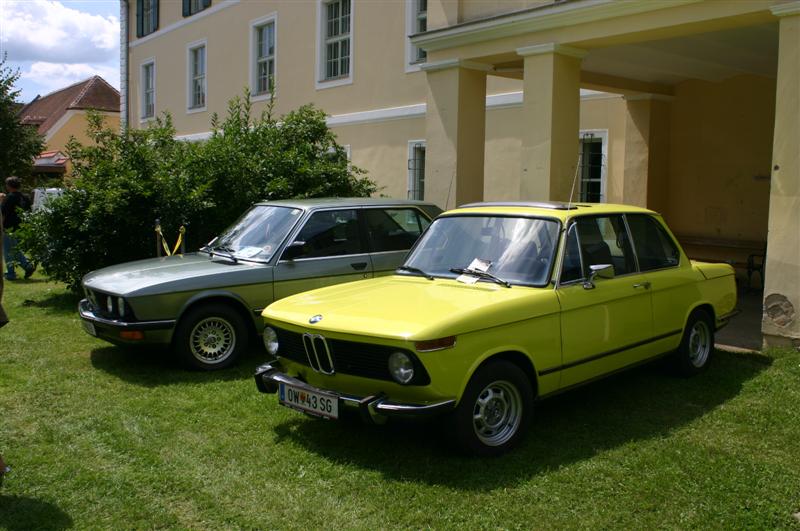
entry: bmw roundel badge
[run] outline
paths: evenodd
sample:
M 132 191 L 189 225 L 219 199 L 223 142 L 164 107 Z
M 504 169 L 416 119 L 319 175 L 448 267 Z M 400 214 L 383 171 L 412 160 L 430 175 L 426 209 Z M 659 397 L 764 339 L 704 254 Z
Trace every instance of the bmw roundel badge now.
M 323 319 L 323 316 L 319 314 L 313 316 L 309 319 L 309 323 L 311 324 L 315 324 L 319 322 Z

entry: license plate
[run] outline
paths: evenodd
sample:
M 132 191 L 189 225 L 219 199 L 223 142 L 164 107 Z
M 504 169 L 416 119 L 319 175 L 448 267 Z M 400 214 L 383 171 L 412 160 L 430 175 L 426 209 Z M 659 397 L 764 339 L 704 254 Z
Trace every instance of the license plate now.
M 93 336 L 97 336 L 96 330 L 94 324 L 90 322 L 86 321 L 82 321 L 82 324 L 85 331 L 89 334 Z
M 310 391 L 304 389 L 281 383 L 279 387 L 279 399 L 280 403 L 288 407 L 326 418 L 334 419 L 338 419 L 338 397 L 328 394 Z

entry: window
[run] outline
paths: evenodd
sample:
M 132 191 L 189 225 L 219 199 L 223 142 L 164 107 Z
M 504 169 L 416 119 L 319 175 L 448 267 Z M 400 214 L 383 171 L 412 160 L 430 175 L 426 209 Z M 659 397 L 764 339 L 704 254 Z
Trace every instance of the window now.
M 153 59 L 152 61 L 143 64 L 141 68 L 141 119 L 153 118 L 155 114 L 155 63 Z
M 295 240 L 304 242 L 303 253 L 296 258 L 312 258 L 358 254 L 362 252 L 357 210 L 346 210 L 324 211 L 313 213 Z
M 137 28 L 137 37 L 141 38 L 154 32 L 158 29 L 159 8 L 159 4 L 158 0 L 136 0 Z
M 409 144 L 409 149 L 408 170 L 409 174 L 408 183 L 408 199 L 424 200 L 425 176 L 426 146 L 424 141 L 411 141 Z
M 605 171 L 604 138 L 593 133 L 585 133 L 581 138 L 580 181 L 580 202 L 587 202 L 598 203 L 605 201 Z
M 183 16 L 187 17 L 197 13 L 211 6 L 211 0 L 183 0 Z
M 275 15 L 257 20 L 252 23 L 253 30 L 252 39 L 252 76 L 251 91 L 255 96 L 273 93 L 275 82 L 275 56 L 276 30 Z
M 647 271 L 677 266 L 680 261 L 680 254 L 676 245 L 659 223 L 651 217 L 646 215 L 626 215 L 637 256 L 640 270 Z
M 364 213 L 368 232 L 370 237 L 372 252 L 380 252 L 406 250 L 410 249 L 430 222 L 426 219 L 415 209 L 364 209 Z
M 412 16 L 412 34 L 422 33 L 427 31 L 427 0 L 412 0 L 411 2 L 413 7 Z M 413 52 L 411 59 L 412 63 L 424 62 L 427 57 L 426 51 L 420 48 L 412 46 Z
M 564 255 L 562 262 L 561 281 L 563 283 L 576 281 L 584 278 L 584 273 L 577 234 L 577 225 L 573 223 L 568 231 L 565 244 Z
M 614 266 L 615 276 L 636 272 L 635 260 L 624 222 L 621 215 L 605 217 L 581 217 L 577 219 L 576 223 L 585 276 L 590 266 L 610 264 Z
M 206 103 L 206 47 L 205 42 L 189 47 L 189 110 L 201 110 L 205 109 Z
M 322 46 L 322 58 L 321 79 L 325 81 L 349 77 L 351 72 L 351 0 L 335 0 L 322 3 L 322 15 L 323 19 L 322 30 L 323 41 Z

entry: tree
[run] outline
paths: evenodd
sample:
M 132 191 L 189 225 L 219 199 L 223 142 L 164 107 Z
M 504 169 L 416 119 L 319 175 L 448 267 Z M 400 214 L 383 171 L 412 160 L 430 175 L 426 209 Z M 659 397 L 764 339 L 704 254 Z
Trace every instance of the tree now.
M 21 124 L 18 119 L 17 114 L 19 104 L 17 101 L 20 91 L 14 87 L 19 78 L 19 71 L 13 69 L 6 65 L 6 59 L 5 54 L 0 61 L 0 179 L 4 180 L 8 176 L 12 175 L 23 176 L 28 175 L 31 171 L 34 158 L 42 152 L 44 145 L 43 139 L 35 127 Z
M 106 128 L 99 113 L 89 113 L 88 134 L 91 144 L 85 146 L 73 140 L 66 148 L 73 164 L 73 184 L 62 197 L 49 201 L 46 209 L 27 215 L 19 233 L 21 246 L 41 265 L 49 276 L 77 288 L 83 275 L 101 267 L 154 255 L 154 221 L 159 218 L 164 232 L 172 242 L 181 225 L 187 225 L 187 250 L 193 250 L 207 242 L 238 218 L 251 205 L 260 200 L 305 197 L 368 196 L 377 191 L 374 183 L 363 175 L 363 171 L 350 165 L 345 152 L 326 125 L 324 112 L 309 105 L 288 113 L 278 121 L 272 115 L 272 106 L 256 120 L 251 119 L 249 95 L 231 100 L 226 118 L 220 123 L 216 116 L 212 118 L 212 137 L 205 142 L 191 143 L 176 140 L 169 114 L 159 119 L 148 129 L 119 132 Z

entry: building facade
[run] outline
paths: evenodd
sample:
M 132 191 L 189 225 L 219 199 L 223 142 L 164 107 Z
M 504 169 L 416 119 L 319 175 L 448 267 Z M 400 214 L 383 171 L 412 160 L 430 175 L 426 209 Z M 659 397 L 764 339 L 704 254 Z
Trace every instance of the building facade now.
M 201 140 L 209 134 L 210 113 L 225 114 L 227 101 L 249 87 L 257 113 L 273 98 L 278 115 L 311 101 L 324 110 L 340 143 L 348 147 L 353 164 L 366 169 L 387 196 L 426 198 L 446 208 L 476 200 L 569 200 L 619 202 L 650 207 L 663 214 L 692 257 L 729 260 L 743 267 L 749 256 L 766 252 L 763 331 L 769 344 L 800 344 L 800 153 L 800 2 L 793 0 L 310 0 L 123 0 L 123 109 L 130 127 L 143 127 L 162 111 L 170 111 L 180 137 Z

